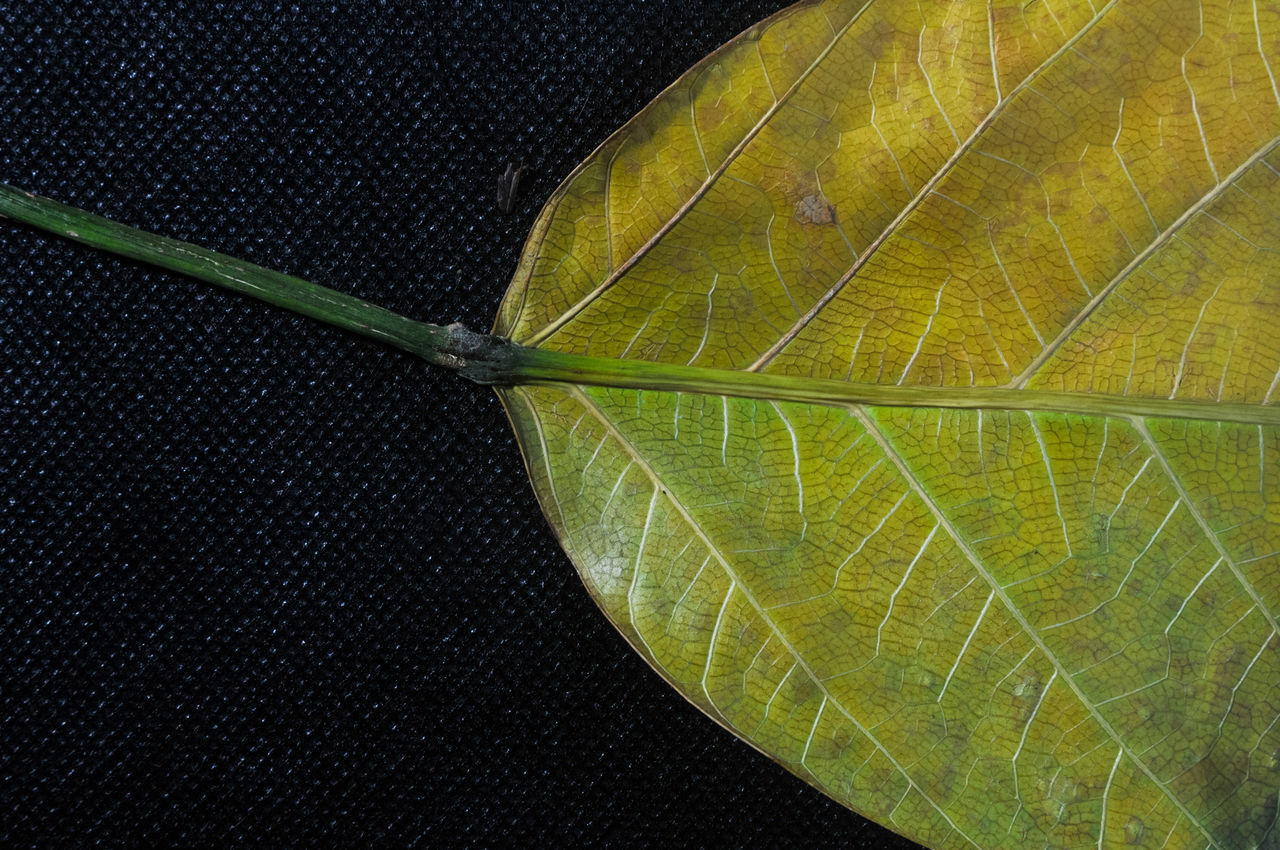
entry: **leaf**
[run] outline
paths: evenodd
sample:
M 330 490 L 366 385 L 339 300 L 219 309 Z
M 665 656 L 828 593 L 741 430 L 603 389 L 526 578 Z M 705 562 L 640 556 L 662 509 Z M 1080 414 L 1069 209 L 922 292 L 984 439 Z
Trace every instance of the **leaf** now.
M 882 805 L 899 828 L 956 838 L 950 815 L 1021 847 L 1033 826 L 1060 843 L 1206 843 L 1209 828 L 1228 846 L 1252 845 L 1274 815 L 1274 560 L 1274 405 L 1254 376 L 1275 374 L 1265 329 L 1274 317 L 1266 195 L 1274 105 L 1266 96 L 1274 8 L 1248 8 L 1223 20 L 1255 39 L 1222 37 L 1220 13 L 1179 6 L 1133 23 L 1134 7 L 1107 7 L 1103 20 L 1077 25 L 1042 5 L 985 16 L 996 104 L 977 111 L 972 145 L 965 145 L 938 66 L 965 67 L 903 21 L 871 32 L 872 47 L 845 66 L 892 64 L 895 93 L 875 114 L 909 107 L 883 144 L 919 133 L 882 168 L 909 194 L 865 235 L 863 251 L 846 234 L 850 277 L 812 261 L 841 248 L 830 236 L 877 217 L 831 194 L 831 183 L 787 184 L 788 167 L 765 171 L 769 159 L 818 145 L 822 129 L 764 148 L 810 90 L 839 56 L 837 43 L 734 159 L 757 164 L 765 240 L 788 249 L 760 254 L 761 231 L 737 236 L 707 212 L 750 224 L 752 204 L 712 204 L 738 173 L 730 168 L 682 214 L 657 212 L 629 246 L 617 223 L 641 221 L 646 209 L 573 219 L 564 198 L 537 236 L 569 249 L 608 233 L 595 275 L 604 295 L 522 337 L 542 346 L 511 355 L 533 387 L 510 391 L 534 448 L 562 443 L 583 462 L 566 474 L 560 454 L 533 468 L 543 493 L 565 482 L 553 518 L 589 571 L 649 654 L 682 660 L 679 629 L 708 642 L 692 697 L 725 716 L 769 703 L 745 731 L 819 779 L 858 742 L 868 754 L 836 792 L 866 790 L 864 809 Z M 514 323 L 554 297 L 575 266 L 536 241 L 502 321 Z M 611 165 L 623 166 L 647 145 L 678 165 L 680 109 L 617 146 Z M 983 43 L 959 18 L 875 7 L 827 38 L 840 43 L 883 18 L 913 15 L 951 38 Z M 1017 41 L 1053 61 L 1004 80 L 1009 18 L 1042 16 Z M 786 329 L 749 364 L 743 358 L 797 293 L 806 325 L 788 343 Z M 1108 100 L 1092 73 L 1118 52 L 1106 82 L 1122 92 L 1114 128 L 1090 116 Z M 845 171 L 876 197 L 894 197 L 867 155 Z M 809 675 L 850 647 L 870 659 L 840 676 Z M 1123 136 L 1130 97 L 1158 118 L 1131 138 Z M 1218 172 L 1224 146 L 1251 132 L 1258 137 L 1230 171 Z M 753 614 L 749 602 L 776 601 L 807 581 L 821 592 Z M 916 760 L 895 764 L 880 741 L 896 736 Z M 585 479 L 626 462 L 606 493 Z M 660 205 L 662 183 L 650 181 L 632 199 Z M 944 123 L 961 155 L 935 156 Z M 706 300 L 697 348 L 685 320 Z M 761 645 L 742 674 L 731 668 L 753 639 Z M 775 289 L 747 284 L 767 260 Z M 708 283 L 698 264 L 737 264 Z M 928 86 L 910 85 L 912 46 Z M 717 575 L 724 598 L 698 609 Z M 782 39 L 783 65 L 808 42 Z M 1110 144 L 1110 173 L 1088 157 Z M 1072 148 L 1100 125 L 1115 135 Z M 1238 108 L 1234 116 L 1208 118 L 1217 101 Z M 555 338 L 588 327 L 577 348 Z M 708 551 L 694 573 L 688 555 L 701 545 Z M 1019 123 L 1041 100 L 1056 106 Z M 1040 336 L 1046 316 L 1062 338 Z M 572 374 L 585 386 L 554 389 Z
M 1256 846 L 1274 825 L 1280 777 L 1280 337 L 1280 151 L 1280 10 L 1274 5 L 804 2 L 765 21 L 697 65 L 581 165 L 545 206 L 499 314 L 496 333 L 543 352 L 581 357 L 582 384 L 555 377 L 502 392 L 544 512 L 601 608 L 642 656 L 697 707 L 837 800 L 928 846 Z

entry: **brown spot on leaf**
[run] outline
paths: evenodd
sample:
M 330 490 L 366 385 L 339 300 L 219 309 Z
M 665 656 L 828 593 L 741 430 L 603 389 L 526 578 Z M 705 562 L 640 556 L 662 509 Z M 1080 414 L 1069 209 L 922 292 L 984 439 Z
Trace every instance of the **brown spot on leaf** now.
M 802 198 L 796 205 L 796 218 L 801 222 L 824 225 L 833 223 L 835 219 L 835 208 L 818 194 L 809 194 Z

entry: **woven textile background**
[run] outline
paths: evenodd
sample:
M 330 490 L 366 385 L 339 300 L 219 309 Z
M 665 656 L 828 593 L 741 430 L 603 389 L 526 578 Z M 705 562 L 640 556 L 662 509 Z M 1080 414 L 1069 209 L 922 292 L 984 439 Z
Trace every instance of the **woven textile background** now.
M 710 722 L 653 675 L 597 612 L 540 516 L 495 395 L 391 350 L 201 284 L 3 224 L 0 236 L 0 845 L 498 846 L 908 846 L 829 801 Z M 0 180 L 119 219 L 343 289 L 419 318 L 487 329 L 539 205 L 579 160 L 700 56 L 782 5 L 781 0 L 580 2 L 64 2 L 0 1 Z M 527 193 L 509 217 L 496 210 L 494 183 L 509 159 L 528 166 Z

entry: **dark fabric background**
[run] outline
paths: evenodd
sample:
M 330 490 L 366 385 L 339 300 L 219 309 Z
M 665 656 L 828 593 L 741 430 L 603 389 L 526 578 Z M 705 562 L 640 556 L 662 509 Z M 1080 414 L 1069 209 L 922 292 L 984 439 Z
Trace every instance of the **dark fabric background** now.
M 714 725 L 659 680 L 596 611 L 539 513 L 495 395 L 393 351 L 219 290 L 5 224 L 0 232 L 0 845 L 166 844 L 475 847 L 548 843 L 614 846 L 911 846 L 836 805 Z M 579 2 L 62 2 L 0 1 L 0 180 L 122 220 L 335 286 L 419 318 L 487 329 L 538 208 L 560 180 L 606 136 L 702 55 L 782 5 L 782 0 Z M 509 159 L 528 165 L 527 195 L 510 217 L 497 212 L 493 183 Z

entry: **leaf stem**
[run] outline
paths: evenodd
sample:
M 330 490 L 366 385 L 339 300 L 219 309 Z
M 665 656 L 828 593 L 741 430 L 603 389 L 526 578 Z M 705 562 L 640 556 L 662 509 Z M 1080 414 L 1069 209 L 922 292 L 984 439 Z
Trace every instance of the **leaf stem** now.
M 130 227 L 80 209 L 37 196 L 0 183 L 0 215 L 54 233 L 74 241 L 200 279 L 416 354 L 432 363 L 461 372 L 474 380 L 490 384 L 487 362 L 500 359 L 509 344 L 455 325 L 445 327 L 416 321 L 356 297 L 298 278 L 183 242 Z

